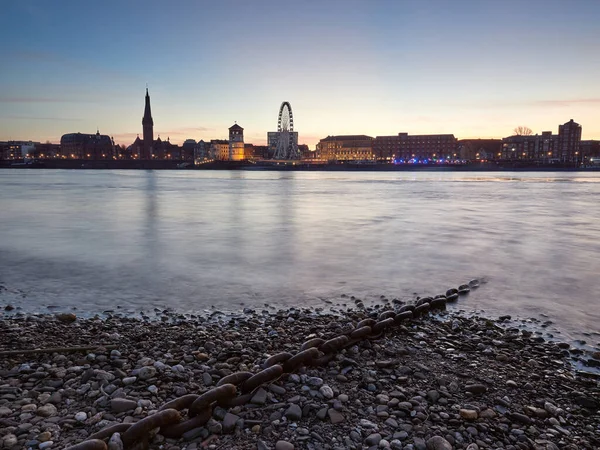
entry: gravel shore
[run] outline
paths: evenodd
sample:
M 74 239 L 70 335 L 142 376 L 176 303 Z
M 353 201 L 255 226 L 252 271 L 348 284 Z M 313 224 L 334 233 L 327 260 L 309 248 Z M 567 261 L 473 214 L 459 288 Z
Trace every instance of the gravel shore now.
M 305 367 L 257 391 L 249 404 L 225 410 L 216 406 L 211 421 L 176 440 L 156 434 L 150 442 L 151 449 L 341 449 L 386 448 L 411 450 L 484 449 L 600 449 L 600 379 L 575 373 L 568 362 L 570 345 L 547 341 L 527 331 L 509 327 L 496 320 L 442 312 L 395 327 L 378 340 L 365 340 L 342 351 L 326 367 Z M 314 336 L 328 338 L 338 335 L 345 326 L 376 315 L 389 306 L 329 314 L 316 310 L 248 311 L 234 318 L 215 315 L 211 318 L 164 313 L 156 320 L 121 317 L 82 319 L 69 314 L 5 318 L 0 321 L 0 348 L 4 350 L 83 346 L 97 347 L 87 351 L 8 355 L 0 356 L 0 449 L 59 449 L 81 442 L 96 431 L 114 423 L 135 422 L 151 414 L 169 400 L 190 393 L 202 393 L 215 385 L 221 377 L 237 371 L 258 372 L 266 357 L 284 351 L 296 353 L 303 342 Z

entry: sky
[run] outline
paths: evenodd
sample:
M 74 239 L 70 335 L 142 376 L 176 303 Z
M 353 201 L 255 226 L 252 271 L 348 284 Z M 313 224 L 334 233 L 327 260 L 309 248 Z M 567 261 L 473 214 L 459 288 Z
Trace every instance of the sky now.
M 290 101 L 300 142 L 313 146 L 327 135 L 354 134 L 380 135 L 453 133 L 457 138 L 502 138 L 522 124 L 535 132 L 558 131 L 558 125 L 572 119 L 582 125 L 583 139 L 600 139 L 600 1 L 594 0 L 414 0 L 305 0 L 287 1 L 253 0 L 89 1 L 0 0 L 0 140 L 26 140 L 59 142 L 62 134 L 73 132 L 109 134 L 117 143 L 128 145 L 141 133 L 146 84 L 150 92 L 155 135 L 179 144 L 186 139 L 224 139 L 234 121 L 244 127 L 245 143 L 265 144 L 267 131 L 276 131 L 279 106 L 284 101 Z

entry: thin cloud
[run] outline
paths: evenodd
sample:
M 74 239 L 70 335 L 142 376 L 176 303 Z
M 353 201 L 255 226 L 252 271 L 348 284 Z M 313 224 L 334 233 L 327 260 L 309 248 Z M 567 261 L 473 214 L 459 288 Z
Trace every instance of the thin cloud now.
M 3 118 L 13 120 L 36 121 L 81 121 L 84 119 L 79 118 L 75 118 L 53 117 L 43 117 L 23 116 L 19 116 L 9 115 L 7 116 L 2 116 Z
M 540 100 L 532 102 L 534 105 L 543 106 L 557 106 L 562 107 L 574 105 L 590 104 L 591 105 L 600 105 L 600 98 L 584 98 L 580 99 L 572 99 L 550 100 Z
M 84 99 L 52 98 L 53 97 L 0 97 L 0 103 L 91 103 L 96 102 L 96 100 Z

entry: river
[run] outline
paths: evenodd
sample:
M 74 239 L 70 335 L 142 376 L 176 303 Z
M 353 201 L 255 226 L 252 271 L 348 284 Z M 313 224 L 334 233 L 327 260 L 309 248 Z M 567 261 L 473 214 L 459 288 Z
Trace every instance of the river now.
M 11 303 L 25 312 L 77 309 L 82 315 L 117 309 L 133 312 L 169 307 L 182 312 L 237 311 L 244 307 L 329 306 L 351 301 L 342 294 L 375 302 L 382 295 L 407 300 L 419 295 L 444 293 L 446 289 L 478 277 L 488 283 L 459 301 L 458 307 L 467 311 L 484 310 L 490 317 L 502 314 L 553 321 L 553 329 L 573 339 L 584 339 L 599 346 L 600 318 L 599 280 L 600 268 L 600 173 L 496 172 L 356 172 L 9 170 L 0 170 L 0 305 Z

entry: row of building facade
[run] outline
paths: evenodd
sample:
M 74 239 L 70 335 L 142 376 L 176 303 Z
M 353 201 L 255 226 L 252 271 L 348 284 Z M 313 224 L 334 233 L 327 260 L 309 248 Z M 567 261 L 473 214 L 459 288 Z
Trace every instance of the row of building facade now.
M 523 160 L 544 162 L 583 163 L 589 158 L 600 156 L 600 141 L 595 140 L 581 141 L 582 127 L 571 119 L 558 127 L 558 134 L 547 131 L 534 135 L 516 135 L 500 139 L 469 139 L 459 140 L 452 134 L 414 135 L 399 132 L 397 135 L 372 137 L 364 135 L 329 136 L 321 140 L 317 146 L 315 158 L 326 161 L 365 161 L 390 162 L 413 162 L 459 160 Z

